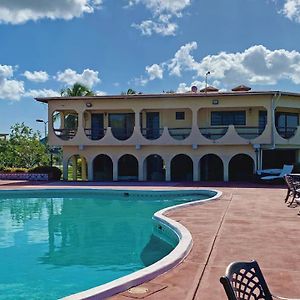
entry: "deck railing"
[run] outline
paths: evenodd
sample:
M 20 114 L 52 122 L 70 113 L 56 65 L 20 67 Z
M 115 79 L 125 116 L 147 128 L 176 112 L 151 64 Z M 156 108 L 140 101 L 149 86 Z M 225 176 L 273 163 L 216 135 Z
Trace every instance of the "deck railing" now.
M 227 125 L 226 127 L 200 127 L 199 129 L 202 135 L 207 138 L 210 139 L 215 140 L 220 138 L 225 135 L 228 129 Z
M 145 138 L 150 140 L 154 140 L 158 138 L 162 135 L 164 129 L 162 128 L 141 128 L 141 132 L 142 134 Z
M 289 139 L 295 135 L 297 128 L 298 127 L 282 127 L 276 126 L 277 131 L 279 135 L 285 139 Z
M 87 137 L 92 140 L 98 140 L 102 139 L 105 136 L 106 132 L 106 128 L 85 128 L 84 130 Z
M 63 128 L 65 129 L 54 129 L 54 131 L 55 135 L 62 139 L 63 140 L 70 140 L 76 135 L 77 131 L 77 129 L 69 129 Z
M 191 128 L 168 128 L 170 136 L 177 140 L 183 140 L 187 138 L 190 134 L 191 132 Z

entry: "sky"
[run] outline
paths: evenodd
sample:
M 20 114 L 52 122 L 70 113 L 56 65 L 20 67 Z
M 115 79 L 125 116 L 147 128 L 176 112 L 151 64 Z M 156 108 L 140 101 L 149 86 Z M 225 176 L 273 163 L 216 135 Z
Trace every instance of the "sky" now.
M 123 0 L 0 0 L 0 133 L 7 133 L 13 124 L 23 122 L 35 130 L 44 131 L 43 123 L 37 123 L 35 119 L 47 119 L 47 105 L 36 102 L 33 97 L 55 96 L 60 94 L 60 90 L 78 82 L 86 85 L 98 95 L 107 95 L 118 94 L 131 88 L 138 92 L 149 93 L 160 93 L 171 90 L 180 93 L 187 92 L 194 84 L 199 88 L 205 87 L 205 75 L 209 70 L 208 83 L 224 91 L 228 90 L 240 84 L 248 85 L 254 90 L 278 90 L 300 92 L 300 0 Z

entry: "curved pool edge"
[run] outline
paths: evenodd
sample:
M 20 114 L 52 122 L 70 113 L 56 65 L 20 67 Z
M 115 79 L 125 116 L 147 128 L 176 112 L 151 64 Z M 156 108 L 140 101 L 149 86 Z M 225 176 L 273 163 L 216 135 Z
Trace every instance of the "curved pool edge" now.
M 177 266 L 187 257 L 191 250 L 193 245 L 193 241 L 192 236 L 188 229 L 180 223 L 164 215 L 165 213 L 185 207 L 205 204 L 206 202 L 215 200 L 221 197 L 222 192 L 214 189 L 201 189 L 201 191 L 210 191 L 216 193 L 215 195 L 204 200 L 198 200 L 173 206 L 168 207 L 158 211 L 154 214 L 153 219 L 158 222 L 168 227 L 176 233 L 179 239 L 178 245 L 166 256 L 152 265 L 107 283 L 84 291 L 61 298 L 61 300 L 104 299 L 125 291 L 132 287 L 136 286 L 149 281 L 166 272 L 169 271 Z

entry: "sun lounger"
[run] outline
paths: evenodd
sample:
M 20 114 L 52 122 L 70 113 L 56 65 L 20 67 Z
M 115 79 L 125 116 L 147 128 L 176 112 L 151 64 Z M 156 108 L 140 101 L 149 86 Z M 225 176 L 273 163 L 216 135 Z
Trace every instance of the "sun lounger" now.
M 282 170 L 281 171 L 279 175 L 274 175 L 264 176 L 260 178 L 262 180 L 266 182 L 268 181 L 272 181 L 280 179 L 284 179 L 284 176 L 289 174 L 291 173 L 293 169 L 293 165 L 284 165 Z
M 288 191 L 287 189 L 287 194 L 285 199 L 285 203 L 287 202 L 290 197 L 292 197 L 291 201 L 289 203 L 289 207 L 294 202 L 295 198 L 299 198 L 300 196 L 300 187 L 299 176 L 295 176 L 292 174 L 288 175 L 285 175 L 284 177 L 287 185 Z

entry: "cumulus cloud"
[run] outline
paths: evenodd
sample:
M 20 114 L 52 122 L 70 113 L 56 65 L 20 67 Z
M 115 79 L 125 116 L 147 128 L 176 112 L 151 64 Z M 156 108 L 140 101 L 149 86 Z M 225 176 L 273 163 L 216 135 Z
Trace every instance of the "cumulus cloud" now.
M 4 65 L 0 65 L 0 99 L 5 100 L 20 100 L 20 99 L 24 93 L 25 89 L 24 88 L 24 82 L 22 81 L 15 80 L 12 78 L 14 73 L 14 69 L 12 66 Z
M 36 71 L 32 72 L 28 71 L 25 71 L 23 75 L 24 76 L 25 76 L 27 80 L 35 82 L 45 82 L 49 79 L 49 75 L 44 71 Z
M 181 17 L 183 10 L 191 4 L 191 0 L 129 0 L 129 6 L 133 6 L 138 4 L 142 4 L 150 11 L 152 15 L 152 19 L 142 21 L 139 25 L 135 23 L 132 26 L 141 31 L 143 35 L 147 35 L 149 36 L 154 33 L 165 36 L 175 35 L 178 26 L 171 18 Z
M 54 20 L 55 19 L 62 19 L 69 20 L 75 17 L 79 17 L 86 13 L 93 13 L 95 9 L 99 8 L 102 4 L 102 0 L 41 0 L 37 1 L 25 0 L 1 0 L 0 5 L 0 23 L 4 23 L 19 24 L 24 23 L 30 20 L 37 21 L 37 20 L 46 18 Z
M 24 95 L 24 96 L 29 97 L 37 98 L 38 97 L 57 97 L 61 94 L 56 91 L 51 89 L 41 89 L 37 90 L 31 89 L 27 91 L 26 91 Z
M 163 70 L 162 66 L 161 66 L 157 64 L 152 64 L 154 65 L 148 66 L 146 68 L 146 72 L 148 73 L 150 81 L 151 80 L 153 80 L 157 78 L 162 79 L 163 77 Z
M 286 17 L 293 21 L 300 23 L 300 0 L 285 0 L 285 2 L 282 12 Z
M 99 72 L 94 70 L 86 69 L 80 74 L 73 70 L 69 68 L 62 72 L 58 72 L 56 77 L 55 77 L 57 81 L 65 83 L 69 85 L 73 85 L 75 83 L 80 83 L 89 87 L 90 88 L 94 87 L 93 86 L 101 81 L 99 77 Z

